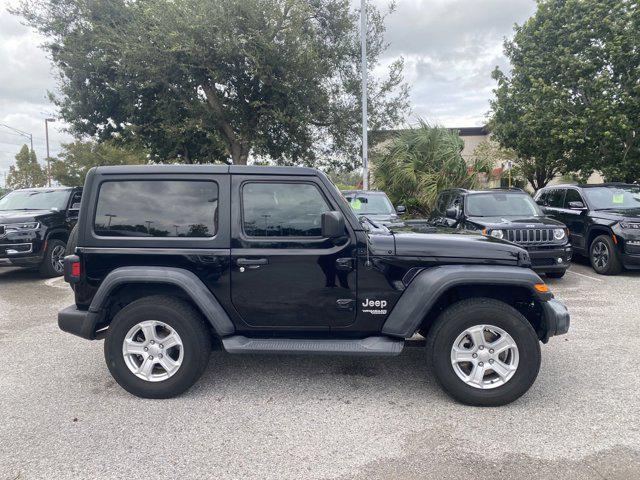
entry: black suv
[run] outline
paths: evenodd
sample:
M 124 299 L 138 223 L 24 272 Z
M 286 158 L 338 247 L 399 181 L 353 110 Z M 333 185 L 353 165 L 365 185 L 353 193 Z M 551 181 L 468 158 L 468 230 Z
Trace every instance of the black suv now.
M 341 192 L 349 203 L 357 216 L 365 215 L 376 223 L 380 223 L 387 226 L 402 223 L 399 216 L 406 212 L 406 208 L 400 205 L 395 208 L 386 194 L 382 191 L 360 190 L 347 190 Z
M 552 278 L 562 278 L 570 265 L 572 254 L 572 249 L 568 239 L 566 226 L 562 223 L 546 216 L 527 193 L 518 188 L 506 189 L 478 190 L 452 189 L 441 192 L 437 198 L 435 210 L 430 219 L 430 223 L 436 226 L 479 233 L 518 244 L 527 250 L 531 258 L 532 268 L 539 273 L 543 273 Z
M 0 199 L 0 266 L 13 266 L 39 268 L 40 273 L 47 278 L 63 275 L 63 261 L 68 237 L 77 220 L 83 188 L 32 188 L 12 191 Z
M 640 186 L 627 184 L 610 183 L 587 185 L 557 185 L 544 188 L 537 192 L 535 199 L 547 215 L 565 223 L 569 228 L 571 242 L 576 252 L 589 257 L 592 266 L 597 273 L 608 275 L 619 274 L 623 267 L 630 269 L 640 269 Z
M 425 342 L 430 366 L 446 391 L 460 401 L 477 405 L 500 405 L 517 399 L 532 385 L 540 367 L 540 343 L 569 330 L 569 313 L 531 269 L 527 252 L 511 243 L 478 235 L 395 233 L 365 217 L 357 218 L 341 194 L 323 173 L 306 167 L 176 166 L 99 167 L 90 171 L 87 177 L 73 255 L 65 257 L 65 279 L 74 286 L 75 304 L 58 313 L 59 328 L 87 339 L 105 338 L 104 351 L 110 373 L 125 390 L 142 397 L 163 398 L 174 396 L 188 389 L 205 370 L 213 343 L 234 354 L 284 353 L 305 354 L 398 355 L 406 345 Z

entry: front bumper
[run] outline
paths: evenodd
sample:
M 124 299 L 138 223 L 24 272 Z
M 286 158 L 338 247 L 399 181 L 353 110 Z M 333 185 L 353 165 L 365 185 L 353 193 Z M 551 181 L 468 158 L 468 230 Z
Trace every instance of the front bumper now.
M 542 306 L 544 318 L 544 325 L 545 333 L 542 340 L 545 344 L 551 336 L 555 336 L 565 334 L 568 332 L 570 325 L 570 315 L 565 305 L 556 299 L 551 299 L 545 302 L 542 302 Z
M 44 243 L 36 232 L 9 232 L 0 238 L 0 266 L 16 266 L 31 267 L 38 266 L 43 260 Z
M 570 266 L 573 252 L 571 245 L 565 245 L 554 248 L 536 247 L 527 248 L 527 250 L 531 259 L 531 268 L 538 273 L 559 272 L 565 271 Z
M 93 340 L 97 338 L 96 331 L 97 326 L 100 322 L 101 316 L 98 312 L 92 312 L 88 310 L 79 310 L 76 305 L 72 305 L 58 312 L 58 325 L 61 330 L 78 336 L 86 339 Z

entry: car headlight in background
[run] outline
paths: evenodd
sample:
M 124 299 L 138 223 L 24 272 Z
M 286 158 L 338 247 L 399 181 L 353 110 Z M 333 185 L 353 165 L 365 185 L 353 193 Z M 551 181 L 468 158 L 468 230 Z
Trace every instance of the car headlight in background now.
M 558 241 L 563 240 L 566 236 L 565 230 L 563 229 L 554 229 L 554 239 Z
M 501 230 L 492 230 L 490 233 L 491 236 L 495 238 L 502 239 L 504 238 L 504 232 Z
M 620 227 L 624 229 L 627 229 L 640 230 L 640 223 L 639 223 L 619 222 Z
M 6 224 L 4 225 L 6 232 L 15 231 L 30 231 L 37 230 L 41 225 L 37 222 L 25 222 L 27 223 Z

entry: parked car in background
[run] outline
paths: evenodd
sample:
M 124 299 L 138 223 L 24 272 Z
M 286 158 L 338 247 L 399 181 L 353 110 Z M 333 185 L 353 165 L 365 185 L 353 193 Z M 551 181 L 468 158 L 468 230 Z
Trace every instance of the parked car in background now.
M 63 262 L 67 242 L 70 233 L 77 221 L 82 193 L 82 188 L 39 188 L 15 190 L 0 198 L 0 266 L 13 266 L 38 268 L 42 276 L 47 277 L 59 276 L 63 274 Z
M 468 190 L 464 189 L 450 189 L 440 193 L 437 199 L 435 209 L 430 219 L 430 223 L 435 226 L 470 231 L 513 242 L 527 249 L 531 258 L 532 269 L 553 278 L 562 278 L 570 264 L 572 256 L 572 249 L 569 243 L 566 226 L 562 223 L 546 216 L 530 196 L 521 189 Z
M 597 273 L 608 275 L 620 273 L 623 268 L 636 269 L 640 268 L 640 185 L 610 183 L 589 185 L 556 185 L 540 189 L 535 196 L 536 201 L 547 215 L 568 225 L 571 242 L 576 252 L 589 257 L 592 266 Z
M 406 213 L 406 208 L 400 205 L 395 208 L 384 191 L 347 190 L 341 192 L 352 208 L 356 215 L 365 215 L 375 222 L 385 225 L 394 224 L 400 222 L 399 215 Z

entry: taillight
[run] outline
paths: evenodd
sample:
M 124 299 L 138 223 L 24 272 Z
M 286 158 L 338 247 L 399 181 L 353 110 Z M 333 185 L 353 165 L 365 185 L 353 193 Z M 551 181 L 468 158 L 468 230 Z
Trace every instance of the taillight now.
M 80 281 L 82 271 L 81 270 L 81 265 L 80 258 L 76 255 L 69 255 L 64 258 L 64 280 L 67 282 L 72 284 Z

